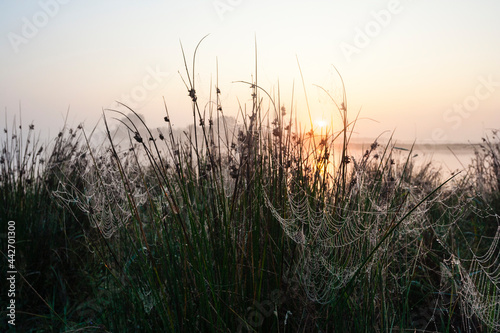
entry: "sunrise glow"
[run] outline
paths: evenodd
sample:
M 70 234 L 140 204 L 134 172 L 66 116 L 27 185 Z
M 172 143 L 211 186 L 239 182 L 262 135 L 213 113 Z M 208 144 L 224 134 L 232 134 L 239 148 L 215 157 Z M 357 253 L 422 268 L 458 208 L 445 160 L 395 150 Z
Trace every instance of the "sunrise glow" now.
M 395 136 L 406 141 L 439 142 L 476 141 L 487 128 L 500 123 L 500 93 L 499 84 L 500 32 L 497 15 L 500 5 L 497 1 L 470 2 L 445 0 L 434 3 L 407 1 L 276 2 L 256 1 L 157 2 L 105 1 L 70 2 L 59 0 L 43 0 L 30 2 L 9 1 L 0 3 L 0 31 L 4 37 L 0 41 L 0 59 L 3 69 L 0 85 L 0 105 L 11 118 L 21 109 L 25 120 L 35 122 L 38 127 L 56 132 L 63 124 L 68 109 L 68 121 L 73 124 L 85 123 L 93 127 L 105 108 L 118 108 L 116 101 L 124 103 L 143 115 L 147 123 L 154 124 L 163 118 L 163 96 L 171 112 L 172 121 L 178 128 L 190 125 L 190 99 L 183 80 L 187 80 L 181 42 L 189 71 L 195 66 L 194 80 L 198 100 L 209 106 L 216 84 L 221 92 L 219 99 L 225 115 L 237 117 L 241 108 L 247 107 L 252 95 L 246 83 L 256 79 L 259 85 L 294 114 L 304 126 L 310 126 L 310 120 L 325 118 L 327 123 L 338 115 L 331 97 L 340 105 L 345 94 L 348 104 L 348 118 L 352 121 L 360 110 L 355 135 L 373 138 L 386 131 L 396 131 Z M 193 57 L 196 46 L 205 35 L 209 36 L 199 45 L 194 63 Z M 325 128 L 326 124 L 313 122 L 313 126 Z
M 327 126 L 327 122 L 325 120 L 321 119 L 317 119 L 315 122 L 315 125 L 320 128 L 323 129 L 325 129 Z

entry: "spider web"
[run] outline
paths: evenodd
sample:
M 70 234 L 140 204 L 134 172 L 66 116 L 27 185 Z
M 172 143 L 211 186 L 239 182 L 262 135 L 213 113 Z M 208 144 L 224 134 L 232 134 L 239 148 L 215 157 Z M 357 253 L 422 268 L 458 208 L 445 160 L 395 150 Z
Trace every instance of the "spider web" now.
M 402 277 L 409 276 L 410 269 L 427 255 L 425 251 L 419 252 L 413 258 L 403 255 L 406 251 L 417 247 L 423 233 L 428 230 L 437 236 L 437 240 L 448 253 L 450 258 L 441 263 L 442 276 L 451 278 L 463 313 L 467 322 L 466 327 L 473 328 L 473 322 L 476 317 L 493 330 L 500 331 L 500 226 L 487 252 L 483 255 L 477 256 L 469 245 L 468 249 L 473 254 L 470 260 L 460 260 L 458 255 L 453 252 L 444 240 L 453 237 L 452 230 L 460 227 L 456 222 L 464 213 L 463 207 L 445 207 L 452 212 L 453 219 L 447 222 L 438 218 L 435 222 L 430 220 L 428 211 L 434 203 L 443 204 L 446 195 L 442 192 L 420 204 L 427 195 L 419 188 L 401 179 L 399 187 L 408 198 L 398 207 L 394 207 L 380 195 L 371 195 L 369 181 L 362 171 L 356 174 L 350 198 L 339 204 L 329 204 L 317 201 L 298 186 L 291 186 L 293 180 L 288 179 L 286 207 L 277 209 L 266 195 L 265 199 L 267 207 L 279 223 L 287 237 L 297 244 L 299 254 L 296 264 L 299 279 L 309 299 L 315 302 L 326 304 L 333 301 L 359 270 L 370 280 L 373 265 L 378 265 L 390 276 L 391 284 L 386 287 L 402 294 L 406 287 L 398 280 L 405 281 Z M 391 226 L 391 221 L 398 221 L 417 204 L 418 206 L 401 224 L 392 236 L 385 240 L 366 262 L 367 255 L 373 251 Z M 442 284 L 439 294 L 449 293 L 449 282 Z M 391 263 L 404 263 L 395 265 L 400 268 L 393 271 Z M 356 197 L 368 198 L 353 204 Z M 438 312 L 438 305 L 434 304 L 433 314 Z M 451 274 L 454 269 L 458 274 Z M 292 192 L 292 188 L 299 189 Z
M 143 184 L 141 171 L 137 164 L 132 162 L 130 157 L 126 157 L 122 163 L 123 174 L 129 186 L 125 188 L 124 179 L 111 154 L 101 154 L 98 161 L 85 169 L 81 176 L 83 182 L 83 186 L 77 186 L 68 182 L 59 182 L 58 189 L 52 194 L 58 199 L 67 204 L 74 204 L 83 212 L 88 215 L 92 227 L 98 228 L 105 238 L 109 238 L 118 230 L 127 224 L 131 220 L 132 214 L 131 204 L 130 200 L 133 200 L 135 206 L 142 206 L 147 201 L 147 192 Z
M 449 291 L 451 282 L 457 291 L 458 296 L 462 303 L 467 320 L 472 321 L 474 317 L 478 318 L 489 327 L 496 331 L 500 331 L 500 248 L 499 244 L 500 238 L 500 227 L 498 227 L 495 235 L 487 252 L 483 255 L 478 256 L 472 253 L 472 259 L 468 260 L 464 259 L 460 259 L 455 255 L 451 255 L 450 259 L 443 261 L 441 269 L 443 273 L 444 280 L 442 288 Z

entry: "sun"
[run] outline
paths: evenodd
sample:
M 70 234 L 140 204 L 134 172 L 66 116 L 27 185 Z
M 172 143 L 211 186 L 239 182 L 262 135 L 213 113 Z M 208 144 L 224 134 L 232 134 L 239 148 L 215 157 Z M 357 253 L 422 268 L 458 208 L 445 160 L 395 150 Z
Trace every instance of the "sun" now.
M 327 122 L 323 119 L 317 119 L 315 122 L 316 126 L 322 129 L 326 128 L 327 126 Z

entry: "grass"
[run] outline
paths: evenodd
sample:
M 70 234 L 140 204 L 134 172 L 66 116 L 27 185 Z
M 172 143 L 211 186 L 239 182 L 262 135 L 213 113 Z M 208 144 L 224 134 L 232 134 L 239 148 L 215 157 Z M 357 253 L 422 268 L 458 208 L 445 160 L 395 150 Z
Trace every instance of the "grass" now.
M 252 105 L 240 107 L 240 122 L 232 126 L 224 114 L 217 85 L 208 107 L 202 110 L 196 93 L 193 76 L 186 63 L 186 89 L 191 100 L 193 124 L 181 138 L 173 132 L 166 104 L 163 130 L 151 131 L 133 109 L 105 111 L 102 128 L 107 138 L 97 145 L 93 132 L 66 128 L 46 147 L 34 139 L 34 128 L 30 126 L 26 140 L 21 139 L 22 128 L 5 129 L 1 160 L 1 224 L 16 220 L 16 267 L 19 272 L 17 295 L 18 329 L 25 331 L 215 332 L 254 331 L 261 332 L 470 331 L 497 332 L 500 313 L 497 270 L 498 264 L 499 141 L 497 136 L 486 137 L 471 169 L 443 184 L 432 164 L 416 166 L 410 154 L 401 157 L 390 142 L 382 147 L 375 141 L 362 157 L 349 155 L 349 140 L 356 122 L 348 119 L 347 99 L 332 102 L 344 126 L 340 132 L 306 133 L 299 128 L 293 106 L 288 109 L 254 82 L 249 82 Z M 110 122 L 126 130 L 128 139 L 119 143 Z M 10 328 L 2 321 L 2 330 Z

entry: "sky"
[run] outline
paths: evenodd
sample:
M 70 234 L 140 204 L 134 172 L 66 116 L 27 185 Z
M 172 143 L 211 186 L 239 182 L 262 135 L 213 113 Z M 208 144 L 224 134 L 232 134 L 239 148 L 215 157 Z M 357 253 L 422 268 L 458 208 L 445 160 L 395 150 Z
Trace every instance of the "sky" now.
M 429 0 L 272 1 L 252 0 L 116 1 L 41 0 L 37 1 L 0 1 L 0 106 L 3 110 L 0 125 L 9 127 L 21 112 L 23 124 L 33 123 L 40 132 L 57 133 L 67 119 L 69 127 L 83 122 L 86 128 L 95 125 L 105 109 L 119 107 L 115 101 L 121 101 L 145 116 L 150 127 L 162 126 L 165 98 L 173 123 L 179 128 L 192 123 L 191 102 L 182 79 L 187 80 L 181 48 L 181 42 L 191 71 L 195 46 L 206 35 L 196 54 L 195 83 L 199 104 L 205 109 L 218 80 L 224 114 L 237 116 L 239 105 L 251 106 L 251 90 L 242 81 L 254 80 L 257 55 L 257 83 L 272 96 L 280 95 L 280 104 L 295 112 L 304 124 L 309 123 L 309 111 L 314 124 L 323 120 L 337 128 L 342 124 L 339 115 L 328 94 L 340 103 L 345 87 L 349 121 L 359 115 L 354 134 L 362 139 L 390 132 L 399 140 L 437 143 L 478 141 L 492 128 L 500 128 L 500 2 L 496 0 L 471 1 Z

